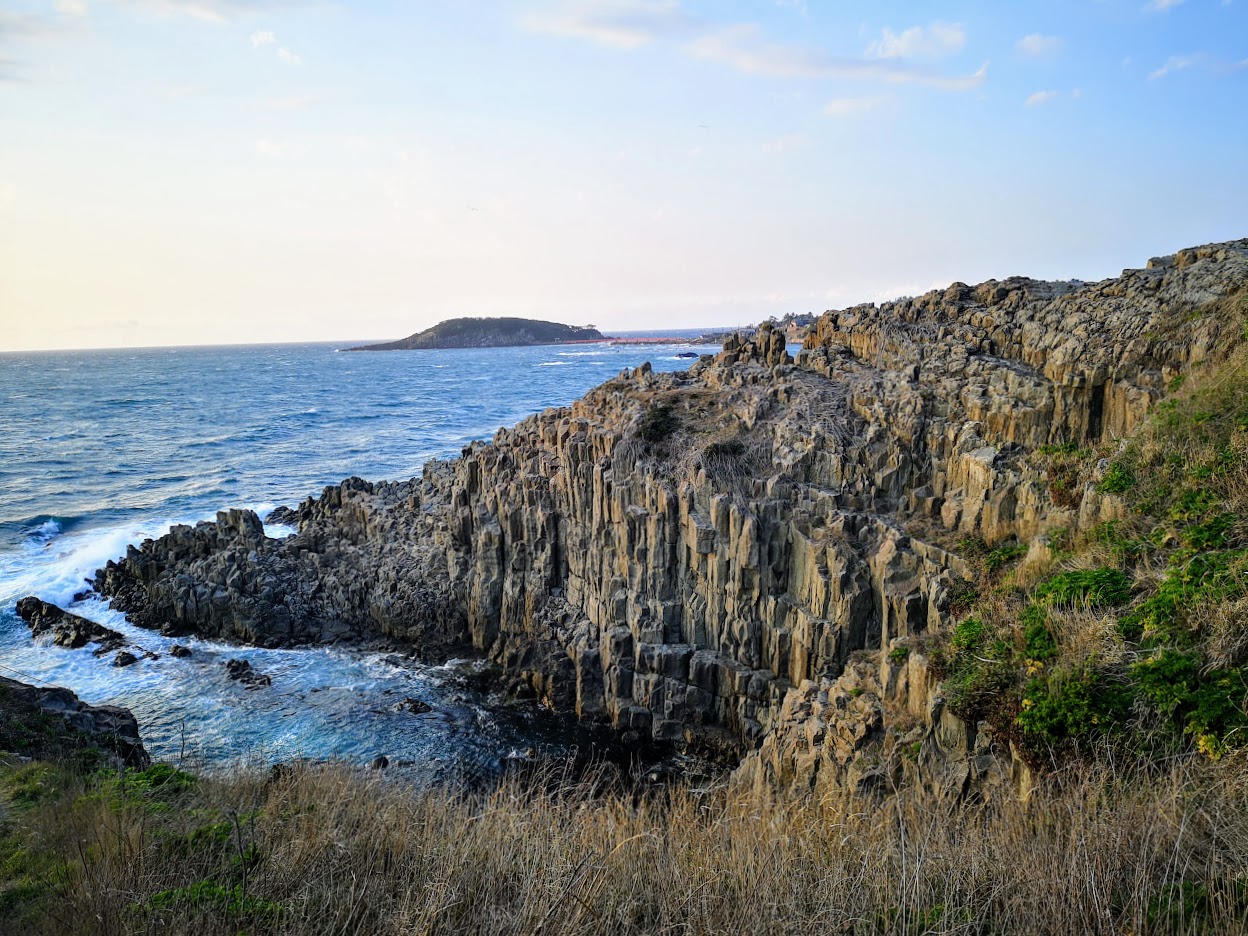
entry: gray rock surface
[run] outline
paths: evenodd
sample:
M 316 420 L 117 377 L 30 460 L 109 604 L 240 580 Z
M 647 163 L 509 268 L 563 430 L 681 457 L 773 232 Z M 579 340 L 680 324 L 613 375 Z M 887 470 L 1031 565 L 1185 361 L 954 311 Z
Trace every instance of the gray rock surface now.
M 1114 517 L 1122 506 L 1088 479 L 1057 497 L 1036 452 L 1044 445 L 1111 443 L 1135 429 L 1174 378 L 1224 352 L 1242 336 L 1242 317 L 1229 307 L 1248 287 L 1248 240 L 1191 249 L 1098 284 L 1044 283 L 1022 278 L 948 287 L 914 299 L 828 312 L 814 323 L 795 362 L 781 332 L 766 325 L 681 373 L 655 374 L 648 365 L 620 374 L 570 406 L 538 414 L 406 482 L 377 484 L 350 479 L 298 507 L 298 536 L 267 540 L 256 515 L 230 510 L 213 523 L 175 530 L 100 571 L 95 585 L 138 624 L 268 644 L 391 636 L 435 654 L 466 643 L 501 667 L 506 683 L 525 687 L 553 705 L 634 733 L 753 752 L 741 772 L 762 782 L 806 782 L 817 774 L 865 787 L 907 776 L 905 763 L 867 777 L 853 752 L 880 742 L 881 726 L 899 710 L 915 721 L 924 782 L 964 791 L 1019 777 L 1014 757 L 944 711 L 917 661 L 904 679 L 854 655 L 917 637 L 939 622 L 972 568 L 959 554 L 960 541 L 1023 542 Z
M 63 688 L 39 688 L 0 676 L 0 750 L 8 750 L 20 755 L 56 758 L 70 757 L 84 750 L 98 750 L 109 760 L 142 770 L 150 765 L 150 760 L 142 745 L 136 720 L 127 709 L 109 705 L 93 706 L 83 702 L 72 692 Z

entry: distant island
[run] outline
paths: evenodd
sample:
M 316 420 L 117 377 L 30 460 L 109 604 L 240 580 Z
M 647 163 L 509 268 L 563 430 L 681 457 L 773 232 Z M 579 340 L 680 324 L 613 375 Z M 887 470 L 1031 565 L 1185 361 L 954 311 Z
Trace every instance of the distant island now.
M 458 318 L 449 320 L 400 340 L 345 349 L 351 351 L 380 351 L 525 346 L 606 340 L 604 336 L 592 325 L 574 326 L 553 322 L 511 317 L 496 318 Z

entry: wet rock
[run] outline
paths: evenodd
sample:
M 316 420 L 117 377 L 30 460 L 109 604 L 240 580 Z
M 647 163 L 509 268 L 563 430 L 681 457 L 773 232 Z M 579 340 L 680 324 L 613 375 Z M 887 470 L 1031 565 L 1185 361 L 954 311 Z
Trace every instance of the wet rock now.
M 240 657 L 226 661 L 225 666 L 228 678 L 239 682 L 250 689 L 255 689 L 270 686 L 272 681 L 271 676 L 253 670 L 249 661 Z
M 297 527 L 299 522 L 299 516 L 298 512 L 286 506 L 278 506 L 267 515 L 264 519 L 264 523 L 268 524 Z
M 119 668 L 125 668 L 138 662 L 138 657 L 127 651 L 121 651 L 115 657 L 112 666 Z
M 192 651 L 183 645 L 175 644 L 170 648 L 170 655 L 175 658 L 188 658 L 192 655 Z
M 392 710 L 398 712 L 406 712 L 412 714 L 423 714 L 431 711 L 433 707 L 418 698 L 408 697 L 392 706 Z
M 121 634 L 96 623 L 65 611 L 54 605 L 32 596 L 18 600 L 16 607 L 17 614 L 30 626 L 32 637 L 37 638 L 49 633 L 53 634 L 53 641 L 56 645 L 71 648 L 80 648 L 92 643 L 98 643 L 97 655 L 109 653 L 124 645 L 125 639 Z
M 374 758 L 370 763 L 370 768 L 373 769 L 380 770 L 388 768 L 390 763 L 388 757 L 382 755 Z

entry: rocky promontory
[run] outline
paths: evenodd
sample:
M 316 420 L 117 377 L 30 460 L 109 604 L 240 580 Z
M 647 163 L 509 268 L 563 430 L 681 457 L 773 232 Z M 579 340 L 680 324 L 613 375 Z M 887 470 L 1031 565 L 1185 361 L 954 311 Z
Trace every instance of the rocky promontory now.
M 592 326 L 571 326 L 560 323 L 520 318 L 457 318 L 444 321 L 430 328 L 397 341 L 363 346 L 347 349 L 353 351 L 379 351 L 524 346 L 603 340 L 605 336 Z
M 1121 517 L 1123 502 L 1099 483 L 1105 464 L 1073 486 L 1056 483 L 1042 452 L 1113 444 L 1138 428 L 1156 403 L 1194 367 L 1218 358 L 1243 337 L 1243 321 L 1226 311 L 1248 288 L 1248 239 L 1190 249 L 1098 283 L 1051 283 L 1018 277 L 934 291 L 917 298 L 828 312 L 813 324 L 795 361 L 780 331 L 764 326 L 753 339 L 734 338 L 684 372 L 657 375 L 646 365 L 620 374 L 568 407 L 546 410 L 403 482 L 344 481 L 297 507 L 298 535 L 268 540 L 256 515 L 236 510 L 143 544 L 98 573 L 95 587 L 142 626 L 276 644 L 385 636 L 411 642 L 429 654 L 467 645 L 498 664 L 510 684 L 632 736 L 706 745 L 747 756 L 741 775 L 761 783 L 808 784 L 818 777 L 858 786 L 896 782 L 901 769 L 923 783 L 957 791 L 1002 782 L 1024 783 L 1025 770 L 1011 744 L 949 710 L 921 639 L 940 628 L 977 573 L 968 552 L 1005 546 L 1024 552 L 1051 537 Z M 892 725 L 922 754 L 891 768 L 858 756 Z
M 110 705 L 95 706 L 82 702 L 71 690 L 55 687 L 37 687 L 0 676 L 0 752 L 11 752 L 23 757 L 59 760 L 76 757 L 88 764 L 93 757 L 102 762 L 97 765 L 114 764 L 141 769 L 149 766 L 150 760 L 141 742 L 137 722 L 130 710 Z

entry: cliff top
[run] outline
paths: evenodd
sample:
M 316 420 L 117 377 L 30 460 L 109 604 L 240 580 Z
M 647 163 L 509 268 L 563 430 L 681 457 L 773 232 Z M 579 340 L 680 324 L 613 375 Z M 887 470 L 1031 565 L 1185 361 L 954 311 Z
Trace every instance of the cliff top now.
M 553 322 L 512 317 L 488 318 L 465 317 L 447 320 L 425 330 L 396 341 L 350 348 L 351 351 L 376 351 L 487 347 L 525 346 L 601 340 L 605 337 L 592 325 L 574 326 Z

